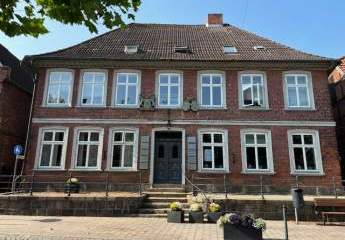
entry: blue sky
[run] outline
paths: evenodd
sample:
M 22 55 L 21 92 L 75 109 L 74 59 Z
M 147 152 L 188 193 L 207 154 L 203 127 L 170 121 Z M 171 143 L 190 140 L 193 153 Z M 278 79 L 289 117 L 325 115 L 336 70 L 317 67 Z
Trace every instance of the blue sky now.
M 204 24 L 208 13 L 223 13 L 225 22 L 232 24 L 297 49 L 318 55 L 337 58 L 345 55 L 345 33 L 344 29 L 345 1 L 341 0 L 143 0 L 139 11 L 136 15 L 136 22 L 155 23 L 198 24 Z M 19 37 L 9 38 L 0 32 L 0 42 L 19 58 L 28 55 L 47 52 L 67 47 L 97 35 L 90 34 L 85 27 L 77 26 L 67 26 L 47 19 L 46 23 L 51 32 L 38 38 L 28 37 Z M 109 31 L 101 26 L 99 34 Z

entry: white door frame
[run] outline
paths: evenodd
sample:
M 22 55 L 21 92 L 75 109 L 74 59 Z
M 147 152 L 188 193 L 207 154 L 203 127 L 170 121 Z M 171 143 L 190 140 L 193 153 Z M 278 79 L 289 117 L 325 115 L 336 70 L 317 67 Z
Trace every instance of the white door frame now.
M 151 152 L 150 171 L 150 184 L 152 185 L 154 182 L 154 171 L 155 145 L 155 133 L 160 131 L 164 131 L 181 132 L 182 134 L 182 168 L 181 181 L 182 185 L 185 185 L 185 129 L 181 128 L 169 127 L 160 127 L 158 128 L 153 128 L 152 131 L 151 140 Z

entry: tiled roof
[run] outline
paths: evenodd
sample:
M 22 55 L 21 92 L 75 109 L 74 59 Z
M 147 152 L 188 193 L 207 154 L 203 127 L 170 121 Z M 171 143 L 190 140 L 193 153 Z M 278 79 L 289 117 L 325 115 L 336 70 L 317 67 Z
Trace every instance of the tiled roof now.
M 181 25 L 159 24 L 141 24 L 133 23 L 128 25 L 126 29 L 116 29 L 71 47 L 53 52 L 32 56 L 39 59 L 98 59 L 121 60 L 150 60 L 154 61 L 165 60 L 208 61 L 328 61 L 330 59 L 302 52 L 291 48 L 240 29 L 231 25 L 226 25 L 219 27 L 207 27 L 204 25 Z M 139 45 L 140 52 L 133 54 L 128 54 L 124 53 L 124 45 Z M 188 53 L 175 53 L 174 48 L 179 45 L 187 45 L 191 51 Z M 223 52 L 223 47 L 227 45 L 236 47 L 239 52 L 232 54 L 227 54 Z M 253 46 L 262 46 L 265 48 L 260 50 L 255 50 Z

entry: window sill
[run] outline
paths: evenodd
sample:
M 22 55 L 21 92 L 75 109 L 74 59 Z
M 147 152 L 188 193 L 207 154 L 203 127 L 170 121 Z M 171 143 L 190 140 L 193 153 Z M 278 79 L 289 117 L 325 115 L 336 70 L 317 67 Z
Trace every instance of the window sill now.
M 198 112 L 199 110 L 202 111 L 206 111 L 210 110 L 211 111 L 218 110 L 222 110 L 224 111 L 229 109 L 225 106 L 219 107 L 209 107 L 199 106 L 198 108 Z
M 325 173 L 321 172 L 309 172 L 305 171 L 307 172 L 291 172 L 290 175 L 295 176 L 325 176 Z
M 254 108 L 256 107 L 241 107 L 243 106 L 239 107 L 239 110 L 242 111 L 270 111 L 273 109 L 261 107 Z
M 45 108 L 60 109 L 68 108 L 72 108 L 72 106 L 70 105 L 62 105 L 58 106 L 50 105 L 43 105 L 40 107 Z
M 274 175 L 277 173 L 273 171 L 252 171 L 244 170 L 246 171 L 242 171 L 241 174 L 250 175 Z
M 87 168 L 83 169 L 73 168 L 74 169 L 69 169 L 69 171 L 80 172 L 99 172 L 103 171 L 101 169 L 97 169 Z
M 113 172 L 138 172 L 138 170 L 133 168 L 121 168 L 115 169 L 117 168 L 110 168 L 112 169 L 107 169 L 104 171 Z
M 114 105 L 110 106 L 112 109 L 138 109 L 141 107 L 138 105 Z
M 178 105 L 180 106 L 158 106 L 158 105 L 154 107 L 157 109 L 163 109 L 161 110 L 168 109 L 172 109 L 177 110 L 178 109 L 182 109 L 182 106 Z
M 294 111 L 298 112 L 302 111 L 313 112 L 318 111 L 314 108 L 302 108 L 304 107 L 299 108 L 295 107 L 297 108 L 285 108 L 284 111 L 290 112 L 294 112 Z
M 208 173 L 213 174 L 219 174 L 230 173 L 230 171 L 228 170 L 223 169 L 225 170 L 208 170 L 204 169 L 202 170 L 198 170 L 199 173 L 203 173 L 208 174 Z
M 74 107 L 77 108 L 90 109 L 95 108 L 105 108 L 108 106 L 104 105 L 79 105 Z

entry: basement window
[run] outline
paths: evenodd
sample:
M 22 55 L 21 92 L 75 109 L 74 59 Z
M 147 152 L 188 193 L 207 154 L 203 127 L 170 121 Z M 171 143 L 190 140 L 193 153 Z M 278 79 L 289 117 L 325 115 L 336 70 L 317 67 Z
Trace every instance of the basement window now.
M 127 54 L 134 54 L 138 52 L 139 46 L 137 45 L 125 45 L 124 53 L 125 52 Z
M 189 53 L 190 51 L 189 47 L 186 45 L 177 45 L 176 47 L 175 45 L 174 51 L 177 53 Z
M 232 46 L 224 46 L 223 50 L 224 52 L 224 53 L 228 54 L 237 53 L 238 52 L 236 47 Z

